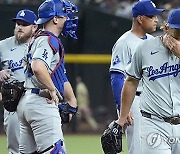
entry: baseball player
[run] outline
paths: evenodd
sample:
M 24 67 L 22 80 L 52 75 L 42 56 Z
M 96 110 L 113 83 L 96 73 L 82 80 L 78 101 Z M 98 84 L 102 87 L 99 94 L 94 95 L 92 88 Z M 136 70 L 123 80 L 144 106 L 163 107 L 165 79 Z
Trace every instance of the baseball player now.
M 112 55 L 110 68 L 111 78 L 111 85 L 113 94 L 117 108 L 118 116 L 119 114 L 121 103 L 121 91 L 124 84 L 124 81 L 126 77 L 125 72 L 125 67 L 129 64 L 131 63 L 133 54 L 135 53 L 135 51 L 139 44 L 140 44 L 146 40 L 147 40 L 154 37 L 148 34 L 149 33 L 154 32 L 156 29 L 157 24 L 158 20 L 157 15 L 162 13 L 165 9 L 157 9 L 152 1 L 148 0 L 143 0 L 136 2 L 132 8 L 132 10 L 133 22 L 131 30 L 128 31 L 121 36 L 117 41 L 114 46 L 112 50 Z M 127 143 L 129 154 L 140 154 L 140 139 L 139 135 L 140 125 L 140 111 L 139 106 L 140 96 L 142 92 L 142 87 L 141 82 L 136 92 L 136 96 L 134 100 L 134 102 L 131 108 L 131 113 L 128 120 L 132 121 L 133 118 L 133 124 L 131 121 L 131 126 L 127 127 L 126 131 Z
M 42 3 L 38 9 L 38 14 L 39 18 L 37 23 L 43 25 L 43 30 L 38 31 L 34 36 L 30 44 L 27 56 L 26 57 L 26 62 L 25 85 L 26 91 L 24 95 L 18 105 L 17 110 L 18 117 L 20 121 L 20 152 L 23 153 L 64 154 L 66 153 L 63 135 L 61 127 L 61 120 L 58 109 L 57 105 L 59 102 L 58 96 L 60 92 L 62 95 L 66 92 L 65 88 L 71 85 L 64 85 L 64 83 L 67 79 L 65 74 L 64 61 L 64 49 L 60 39 L 58 37 L 61 33 L 65 36 L 69 35 L 74 38 L 78 38 L 75 34 L 75 30 L 77 29 L 77 19 L 74 15 L 77 11 L 77 7 L 72 3 L 70 1 L 66 2 L 62 0 L 47 0 Z M 45 98 L 40 96 L 41 91 L 46 90 L 49 92 L 50 98 Z
M 27 45 L 32 35 L 36 30 L 37 26 L 35 22 L 37 19 L 37 17 L 32 10 L 20 10 L 17 14 L 15 18 L 11 19 L 16 23 L 14 31 L 14 36 L 7 38 L 4 40 L 0 41 L 0 57 L 2 65 L 2 69 L 0 72 L 0 81 L 3 82 L 9 80 L 7 81 L 19 80 L 17 81 L 22 82 L 26 79 L 24 77 L 23 60 L 25 53 L 27 53 Z M 19 123 L 16 112 L 8 112 L 5 108 L 4 110 L 4 127 L 7 137 L 7 145 L 9 153 L 10 154 L 19 154 L 19 135 L 20 130 L 19 127 Z M 11 97 L 10 95 L 9 93 L 9 97 Z
M 180 78 L 179 69 L 180 59 L 174 54 L 174 50 L 169 50 L 163 43 L 166 36 L 159 36 L 144 42 L 138 47 L 133 57 L 132 62 L 127 68 L 126 71 L 128 76 L 125 82 L 122 93 L 122 101 L 120 117 L 117 122 L 119 124 L 122 126 L 125 122 L 134 98 L 139 81 L 142 79 L 143 83 L 143 92 L 141 95 L 141 101 L 140 105 L 141 111 L 141 144 L 141 154 L 153 154 L 151 153 L 159 154 L 178 154 L 180 150 L 180 145 L 178 141 L 180 135 L 179 131 L 180 127 L 180 104 L 179 100 L 180 88 L 179 84 L 180 82 Z M 174 9 L 169 13 L 167 23 L 165 26 L 166 32 L 167 34 L 172 36 L 175 39 L 180 42 L 180 19 L 180 9 Z

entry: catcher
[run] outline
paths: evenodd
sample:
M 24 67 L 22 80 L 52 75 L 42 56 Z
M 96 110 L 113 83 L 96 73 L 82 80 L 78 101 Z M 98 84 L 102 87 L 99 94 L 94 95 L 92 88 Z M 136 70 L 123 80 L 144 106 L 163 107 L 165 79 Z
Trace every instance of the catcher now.
M 77 105 L 72 88 L 70 84 L 67 79 L 65 72 L 64 59 L 64 49 L 60 39 L 58 37 L 61 33 L 65 36 L 69 35 L 74 38 L 76 38 L 75 31 L 77 27 L 77 19 L 74 15 L 77 11 L 77 7 L 72 3 L 68 1 L 52 0 L 46 0 L 39 6 L 38 10 L 38 14 L 39 18 L 37 23 L 42 25 L 43 29 L 44 30 L 40 30 L 35 34 L 30 43 L 28 53 L 25 59 L 26 64 L 25 77 L 26 78 L 25 83 L 26 92 L 21 100 L 18 105 L 17 110 L 18 117 L 21 123 L 20 128 L 20 153 L 39 153 L 66 154 L 65 146 L 61 124 L 62 124 L 60 120 L 64 118 L 60 118 L 57 106 L 59 103 L 60 97 L 58 98 L 59 92 L 64 96 L 65 100 L 70 98 L 69 96 L 74 97 L 67 102 L 74 101 L 71 105 L 62 105 L 61 103 L 60 109 L 66 109 L 64 114 L 67 119 L 63 120 L 65 122 L 70 120 L 70 116 L 77 112 Z M 51 98 L 47 99 L 41 97 L 42 91 L 46 90 L 45 89 L 49 92 Z

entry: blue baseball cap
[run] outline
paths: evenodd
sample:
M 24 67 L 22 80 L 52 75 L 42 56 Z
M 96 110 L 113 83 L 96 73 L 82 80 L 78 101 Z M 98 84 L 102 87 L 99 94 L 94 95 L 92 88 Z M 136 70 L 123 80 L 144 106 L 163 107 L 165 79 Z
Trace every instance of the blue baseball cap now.
M 47 22 L 53 18 L 55 16 L 64 17 L 62 16 L 66 17 L 67 15 L 65 7 L 65 5 L 64 1 L 60 0 L 47 0 L 41 4 L 38 9 L 38 15 L 39 19 L 37 20 L 37 24 L 43 24 Z
M 171 11 L 168 16 L 168 20 L 167 21 L 170 27 L 173 28 L 180 29 L 180 9 L 175 9 Z
M 132 16 L 135 17 L 139 16 L 140 15 L 151 16 L 160 14 L 166 10 L 164 9 L 157 9 L 155 5 L 152 1 L 148 0 L 138 0 L 140 1 L 136 2 L 132 8 Z
M 15 18 L 12 19 L 12 21 L 16 22 L 16 20 L 21 20 L 27 22 L 27 23 L 35 25 L 37 21 L 37 17 L 35 13 L 33 11 L 29 10 L 20 10 L 17 14 Z

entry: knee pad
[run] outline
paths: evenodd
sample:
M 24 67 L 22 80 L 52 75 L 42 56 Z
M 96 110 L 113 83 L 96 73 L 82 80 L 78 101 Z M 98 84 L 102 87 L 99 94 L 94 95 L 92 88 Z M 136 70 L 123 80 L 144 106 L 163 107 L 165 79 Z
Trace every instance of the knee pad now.
M 64 141 L 60 140 L 55 143 L 53 148 L 50 152 L 50 154 L 65 154 L 65 152 L 63 146 L 63 142 Z
M 63 148 L 63 142 L 64 141 L 60 140 L 58 141 L 54 144 L 49 147 L 43 151 L 36 154 L 65 154 L 65 152 Z M 35 154 L 37 153 L 32 153 Z

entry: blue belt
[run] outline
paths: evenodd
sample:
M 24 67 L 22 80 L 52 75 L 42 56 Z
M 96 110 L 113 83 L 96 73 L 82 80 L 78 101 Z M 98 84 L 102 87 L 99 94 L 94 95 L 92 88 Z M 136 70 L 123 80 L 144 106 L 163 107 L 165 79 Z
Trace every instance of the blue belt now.
M 46 98 L 51 99 L 51 95 L 47 92 L 42 90 L 43 89 L 36 88 L 32 88 L 31 90 L 30 88 L 30 93 L 39 95 L 40 96 Z

